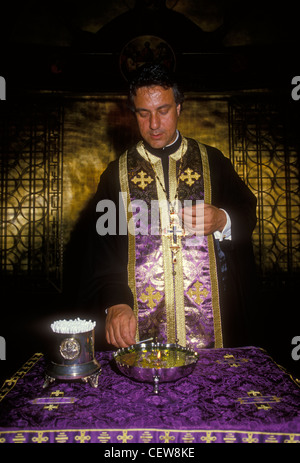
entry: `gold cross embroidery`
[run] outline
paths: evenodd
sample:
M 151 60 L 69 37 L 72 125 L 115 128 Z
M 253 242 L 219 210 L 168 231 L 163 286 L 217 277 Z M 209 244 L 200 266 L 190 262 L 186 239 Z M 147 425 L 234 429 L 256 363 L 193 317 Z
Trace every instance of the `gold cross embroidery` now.
M 49 405 L 45 405 L 44 408 L 44 409 L 49 411 L 56 410 L 58 409 L 59 405 L 51 404 L 47 404 Z
M 285 439 L 284 442 L 285 443 L 300 443 L 300 440 L 295 440 L 296 436 L 297 435 L 291 434 L 289 435 L 289 439 Z
M 192 299 L 199 305 L 200 305 L 207 296 L 209 293 L 207 289 L 205 288 L 203 288 L 203 284 L 198 281 L 196 281 L 192 287 L 187 291 L 188 296 Z M 201 297 L 202 295 L 203 297 L 203 298 Z
M 206 432 L 206 436 L 202 436 L 201 439 L 201 440 L 207 442 L 205 443 L 210 443 L 214 441 L 216 441 L 217 437 L 215 436 L 211 436 L 212 432 Z
M 50 439 L 46 436 L 43 436 L 44 431 L 38 431 L 38 435 L 37 437 L 33 437 L 32 440 L 34 442 L 39 443 L 46 442 Z
M 55 402 L 53 403 L 50 402 L 42 408 L 46 409 L 44 410 L 48 410 L 50 411 L 58 409 L 59 405 L 60 404 L 55 404 Z M 52 392 L 51 391 L 50 397 L 62 397 L 64 396 L 64 392 L 59 390 L 57 390 Z
M 165 434 L 160 436 L 159 437 L 160 440 L 164 441 L 164 443 L 169 443 L 171 441 L 175 440 L 175 436 L 170 436 L 170 431 L 165 431 Z
M 154 308 L 161 299 L 162 297 L 161 293 L 157 292 L 153 286 L 149 285 L 146 289 L 145 294 L 144 292 L 141 296 L 141 300 L 144 302 L 148 302 L 148 304 L 147 304 L 150 308 Z
M 246 443 L 257 443 L 258 441 L 258 439 L 253 437 L 253 433 L 248 433 L 248 437 L 247 438 L 243 438 L 242 441 Z
M 261 396 L 261 393 L 258 391 L 250 390 L 252 391 L 248 391 L 248 393 L 247 393 L 249 397 L 256 397 Z
M 127 434 L 128 432 L 127 430 L 123 430 L 122 435 L 118 435 L 117 438 L 120 442 L 121 439 L 122 443 L 127 443 L 128 440 L 132 440 L 133 439 L 133 435 Z
M 64 392 L 59 390 L 57 390 L 52 392 L 51 391 L 50 397 L 55 397 L 64 396 Z
M 180 179 L 185 182 L 188 186 L 192 186 L 196 180 L 200 179 L 200 175 L 196 172 L 193 173 L 193 170 L 189 168 L 188 168 L 180 175 Z
M 144 190 L 153 180 L 153 178 L 152 178 L 146 174 L 142 169 L 137 175 L 133 177 L 131 181 L 138 186 L 138 187 L 143 189 Z
M 80 431 L 80 435 L 75 436 L 75 440 L 80 442 L 81 443 L 85 443 L 85 442 L 90 440 L 91 438 L 91 436 L 90 435 L 86 435 L 86 431 Z
M 220 364 L 226 364 L 231 367 L 237 367 L 241 366 L 241 362 L 246 363 L 244 362 L 248 362 L 248 360 L 244 358 L 240 359 L 240 360 L 235 358 L 234 355 L 230 354 L 226 354 L 223 356 L 224 360 L 217 360 L 216 362 Z
M 225 354 L 224 357 L 225 361 L 227 361 L 229 366 L 232 367 L 237 367 L 239 366 L 237 362 L 236 363 L 235 358 L 234 356 L 229 354 Z

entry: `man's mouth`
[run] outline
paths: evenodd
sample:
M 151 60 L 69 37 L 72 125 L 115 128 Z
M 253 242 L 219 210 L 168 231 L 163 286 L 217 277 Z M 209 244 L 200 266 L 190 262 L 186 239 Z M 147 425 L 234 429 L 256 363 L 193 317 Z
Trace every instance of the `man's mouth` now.
M 162 133 L 150 133 L 151 138 L 155 139 L 159 139 L 162 135 Z

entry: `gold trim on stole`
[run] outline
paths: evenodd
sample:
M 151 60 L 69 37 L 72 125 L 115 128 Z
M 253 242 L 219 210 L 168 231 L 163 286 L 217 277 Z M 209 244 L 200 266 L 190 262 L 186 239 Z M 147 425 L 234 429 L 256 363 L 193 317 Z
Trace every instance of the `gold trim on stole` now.
M 135 263 L 136 259 L 135 250 L 135 235 L 131 233 L 127 232 L 128 234 L 128 283 L 131 290 L 133 294 L 134 301 L 134 305 L 133 309 L 136 317 L 137 322 L 136 335 L 136 342 L 139 342 L 138 312 L 138 308 L 136 292 L 136 286 Z M 119 157 L 119 175 L 121 191 L 126 216 L 127 224 L 133 218 L 128 180 L 127 157 L 127 151 Z
M 186 347 L 186 336 L 185 313 L 184 296 L 183 273 L 182 246 L 180 239 L 180 247 L 176 255 L 176 265 L 173 264 L 175 273 L 174 277 L 175 291 L 175 298 L 176 304 L 175 308 L 176 312 L 176 323 L 177 333 L 176 340 L 180 346 Z M 180 160 L 187 152 L 187 142 L 186 138 L 182 137 L 182 152 L 179 150 L 169 156 L 169 175 L 170 197 L 171 203 L 174 199 L 179 186 L 179 182 L 177 179 L 176 162 Z
M 172 275 L 174 271 L 174 308 L 176 315 L 176 341 L 179 345 L 186 347 L 186 334 L 185 315 L 184 296 L 183 273 L 182 246 L 180 238 L 178 236 L 180 247 L 176 254 L 176 264 L 172 264 L 172 253 L 170 250 L 170 243 L 168 240 L 168 248 L 171 253 L 170 261 L 172 268 Z M 178 161 L 178 151 L 169 157 L 169 175 L 170 197 L 170 202 L 174 201 L 176 195 L 178 182 L 177 180 L 176 161 Z
M 210 270 L 211 282 L 212 302 L 214 322 L 215 348 L 219 348 L 223 347 L 223 343 L 222 328 L 220 307 L 219 298 L 218 278 L 217 273 L 217 269 L 214 245 L 213 236 L 211 233 L 207 238 L 209 254 Z M 206 147 L 197 141 L 199 147 L 202 160 L 204 184 L 205 204 L 211 204 L 211 184 L 210 171 Z

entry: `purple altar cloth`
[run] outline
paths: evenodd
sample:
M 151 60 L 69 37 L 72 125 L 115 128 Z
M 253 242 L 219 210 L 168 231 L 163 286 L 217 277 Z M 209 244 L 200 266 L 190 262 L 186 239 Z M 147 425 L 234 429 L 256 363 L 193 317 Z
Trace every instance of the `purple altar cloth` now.
M 255 347 L 231 349 L 204 349 L 192 374 L 173 383 L 160 383 L 158 395 L 153 394 L 153 384 L 140 383 L 123 376 L 115 366 L 111 352 L 95 353 L 101 365 L 98 388 L 93 388 L 83 381 L 63 382 L 56 381 L 43 390 L 45 360 L 42 354 L 36 354 L 9 380 L 5 381 L 0 392 L 0 443 L 32 443 L 36 442 L 59 443 L 169 443 L 193 444 L 214 442 L 235 443 L 267 442 L 300 443 L 300 381 L 292 378 L 282 369 L 275 364 L 265 351 Z

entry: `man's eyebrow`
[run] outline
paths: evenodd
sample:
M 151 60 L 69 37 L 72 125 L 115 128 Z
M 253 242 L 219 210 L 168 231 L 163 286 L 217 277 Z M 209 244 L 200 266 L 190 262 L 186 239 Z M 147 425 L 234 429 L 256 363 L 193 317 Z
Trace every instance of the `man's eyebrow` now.
M 158 110 L 164 109 L 172 106 L 170 105 L 172 104 L 165 103 L 167 104 L 162 105 L 157 108 L 154 109 Z M 135 112 L 147 111 L 145 112 L 151 112 L 151 110 L 146 108 L 142 108 L 143 107 L 139 108 L 137 108 L 136 107 Z

